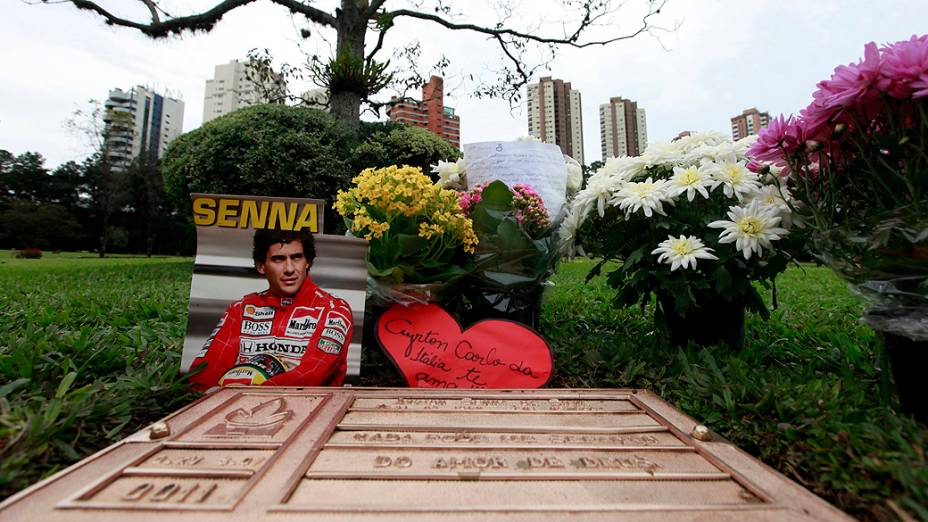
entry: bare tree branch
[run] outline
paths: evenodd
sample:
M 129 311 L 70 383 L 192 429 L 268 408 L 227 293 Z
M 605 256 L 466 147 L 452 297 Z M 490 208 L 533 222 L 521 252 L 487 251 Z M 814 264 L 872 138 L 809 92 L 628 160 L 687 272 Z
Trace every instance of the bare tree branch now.
M 585 29 L 593 26 L 595 21 L 605 16 L 607 12 L 594 13 L 593 9 L 589 3 L 584 4 L 585 15 L 572 34 L 558 37 L 538 35 L 504 27 L 499 24 L 495 27 L 488 27 L 467 23 L 457 23 L 433 14 L 405 9 L 396 10 L 384 13 L 392 18 L 403 17 L 413 18 L 432 22 L 452 30 L 465 30 L 487 35 L 494 39 L 500 36 L 508 36 L 528 41 L 547 44 L 564 45 L 579 48 L 595 46 L 604 46 L 618 41 L 630 39 L 649 31 L 648 19 L 659 13 L 668 0 L 663 0 L 655 7 L 655 2 L 649 2 L 649 10 L 642 18 L 641 26 L 633 32 L 608 38 L 583 42 L 579 40 Z
M 271 0 L 272 2 L 287 8 L 292 12 L 301 14 L 305 16 L 310 20 L 321 25 L 332 27 L 336 27 L 337 21 L 335 16 L 327 12 L 303 3 L 297 0 Z
M 387 0 L 373 0 L 370 5 L 367 12 L 369 18 L 376 14 L 381 7 L 385 4 Z
M 161 23 L 156 4 L 151 0 L 139 0 L 149 9 L 152 19 L 152 23 Z
M 209 31 L 229 11 L 254 2 L 256 0 L 223 0 L 210 9 L 200 13 L 161 20 L 158 11 L 165 12 L 158 5 L 157 0 L 139 0 L 151 13 L 150 23 L 135 21 L 118 16 L 100 6 L 97 2 L 88 0 L 69 0 L 76 8 L 91 11 L 103 17 L 106 24 L 133 28 L 151 37 L 158 38 L 187 31 Z M 271 0 L 272 2 L 287 8 L 292 12 L 302 14 L 315 23 L 335 27 L 336 19 L 334 15 L 296 0 Z M 47 0 L 41 0 L 45 3 L 60 3 Z

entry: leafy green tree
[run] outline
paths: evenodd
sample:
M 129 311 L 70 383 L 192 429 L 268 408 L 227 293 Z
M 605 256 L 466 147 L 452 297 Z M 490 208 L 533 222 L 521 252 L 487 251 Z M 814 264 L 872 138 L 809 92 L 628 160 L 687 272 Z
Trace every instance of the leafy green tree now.
M 113 151 L 119 147 L 110 137 L 119 133 L 131 117 L 128 113 L 109 111 L 97 100 L 90 99 L 88 103 L 89 108 L 76 110 L 65 125 L 75 134 L 83 138 L 90 147 L 91 155 L 83 162 L 84 178 L 83 192 L 88 196 L 88 208 L 92 217 L 96 220 L 95 227 L 99 233 L 97 249 L 100 257 L 105 257 L 108 246 L 111 242 L 112 227 L 110 221 L 114 214 L 125 204 L 127 181 L 123 171 L 115 166 L 111 158 Z
M 15 156 L 4 150 L 5 154 L 0 159 L 0 193 L 5 199 L 27 201 L 42 201 L 47 193 L 50 185 L 49 171 L 45 166 L 45 159 L 41 154 L 34 152 L 28 152 Z
M 441 159 L 457 158 L 461 153 L 444 140 L 423 129 L 400 124 L 364 123 L 358 131 L 352 131 L 324 110 L 269 104 L 244 108 L 211 121 L 173 141 L 166 152 L 162 163 L 167 193 L 171 203 L 182 209 L 190 209 L 190 193 L 215 193 L 302 197 L 322 199 L 328 203 L 325 213 L 326 231 L 340 231 L 342 220 L 331 207 L 339 190 L 348 189 L 353 177 L 364 168 L 403 164 L 421 167 L 427 174 L 430 165 Z
M 142 154 L 132 162 L 125 173 L 127 184 L 127 196 L 132 209 L 133 220 L 138 226 L 144 251 L 147 256 L 151 256 L 154 248 L 159 218 L 169 211 L 165 204 L 165 190 L 160 161 L 148 154 Z
M 10 246 L 17 248 L 24 248 L 33 247 L 46 249 L 51 248 L 59 249 L 72 247 L 79 242 L 82 231 L 82 227 L 67 209 L 60 205 L 34 202 L 23 200 L 18 200 L 0 213 L 0 240 Z
M 163 159 L 163 173 L 168 194 L 179 208 L 190 209 L 189 193 L 222 193 L 319 198 L 332 202 L 338 190 L 347 187 L 353 174 L 349 160 L 353 135 L 331 115 L 321 110 L 268 104 L 244 108 L 206 123 L 202 127 L 180 136 L 171 143 Z M 325 219 L 328 224 L 339 222 L 331 209 L 327 207 Z
M 427 176 L 430 172 L 430 166 L 440 160 L 453 160 L 461 157 L 461 152 L 448 142 L 425 129 L 409 125 L 397 124 L 363 124 L 361 129 L 369 134 L 361 143 L 354 148 L 353 161 L 354 170 L 358 172 L 368 167 L 382 167 L 392 165 L 407 165 L 420 167 Z

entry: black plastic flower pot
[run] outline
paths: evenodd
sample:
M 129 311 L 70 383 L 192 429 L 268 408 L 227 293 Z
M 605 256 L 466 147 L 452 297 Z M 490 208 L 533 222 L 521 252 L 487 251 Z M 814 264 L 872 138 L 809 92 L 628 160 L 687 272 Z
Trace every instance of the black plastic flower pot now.
M 743 349 L 745 344 L 745 305 L 743 297 L 727 300 L 717 297 L 702 299 L 697 305 L 688 309 L 685 315 L 678 314 L 672 296 L 660 294 L 658 298 L 672 346 L 685 346 L 691 342 L 701 346 L 717 345 L 723 342 L 733 349 Z M 659 310 L 654 321 L 660 325 Z
M 928 341 L 918 341 L 904 336 L 886 332 L 879 332 L 884 344 L 900 403 L 901 412 L 913 415 L 919 422 L 928 423 L 928 388 L 924 376 L 925 368 L 928 368 Z
M 519 286 L 514 288 L 494 287 L 486 285 L 476 286 L 466 289 L 462 289 L 464 299 L 460 299 L 456 310 L 464 328 L 484 319 L 500 319 L 513 321 L 527 326 L 540 332 L 540 317 L 544 288 L 541 284 Z

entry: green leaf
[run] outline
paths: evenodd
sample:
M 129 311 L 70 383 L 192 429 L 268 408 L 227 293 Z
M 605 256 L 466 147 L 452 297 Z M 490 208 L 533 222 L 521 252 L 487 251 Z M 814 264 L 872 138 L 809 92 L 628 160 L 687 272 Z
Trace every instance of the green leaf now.
M 401 256 L 410 256 L 428 249 L 430 242 L 431 241 L 421 236 L 410 234 L 398 234 L 397 239 L 399 246 Z
M 0 397 L 5 397 L 13 392 L 19 388 L 30 382 L 31 379 L 27 378 L 19 378 L 0 387 Z
M 624 265 L 630 267 L 634 266 L 636 262 L 637 262 L 645 256 L 648 250 L 649 246 L 646 245 L 639 248 L 632 252 L 624 261 Z
M 602 269 L 606 262 L 606 260 L 601 260 L 589 271 L 585 278 L 585 283 L 589 283 L 591 279 L 601 274 Z
M 72 371 L 67 374 L 62 380 L 59 384 L 55 397 L 59 399 L 63 397 L 67 392 L 73 383 L 77 376 L 77 372 Z
M 501 181 L 496 180 L 483 189 L 481 196 L 481 200 L 478 204 L 489 208 L 500 209 L 508 209 L 512 207 L 513 194 L 506 184 Z

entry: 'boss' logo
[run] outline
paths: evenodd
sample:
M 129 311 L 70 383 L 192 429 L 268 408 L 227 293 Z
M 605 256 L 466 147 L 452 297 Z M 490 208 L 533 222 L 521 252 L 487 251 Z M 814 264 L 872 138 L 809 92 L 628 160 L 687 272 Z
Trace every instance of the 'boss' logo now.
M 321 336 L 330 338 L 335 340 L 341 344 L 344 344 L 346 337 L 344 333 L 337 329 L 333 328 L 324 328 L 322 332 L 321 331 Z
M 246 320 L 242 322 L 241 331 L 242 334 L 253 335 L 266 335 L 270 334 L 273 322 L 269 321 L 258 322 Z

